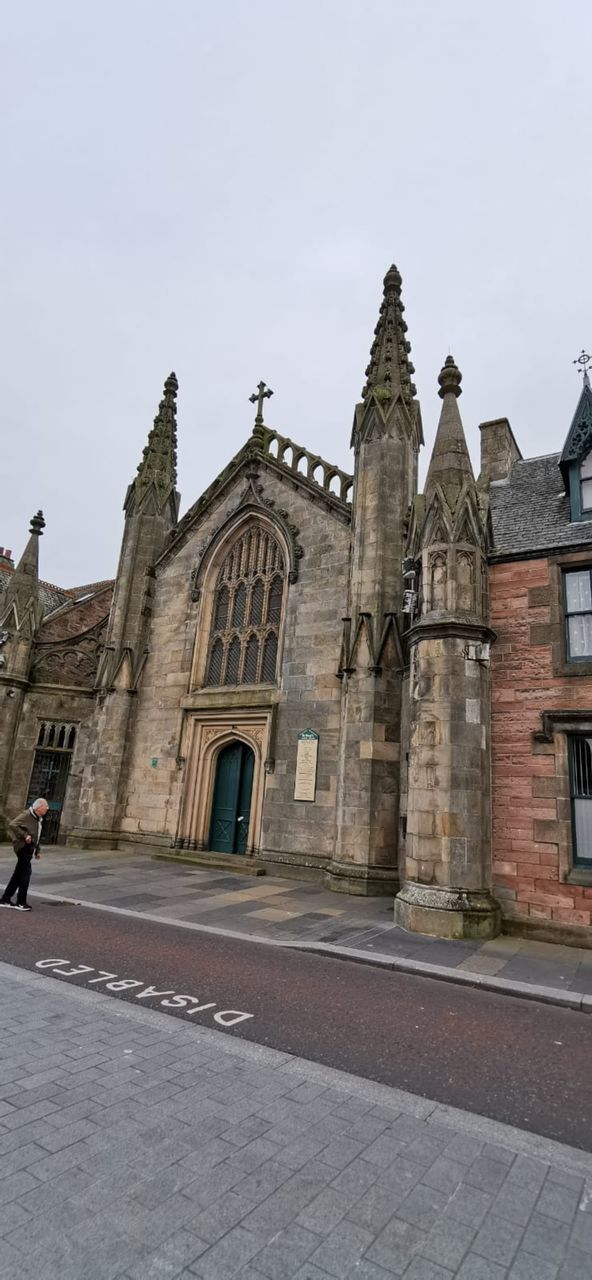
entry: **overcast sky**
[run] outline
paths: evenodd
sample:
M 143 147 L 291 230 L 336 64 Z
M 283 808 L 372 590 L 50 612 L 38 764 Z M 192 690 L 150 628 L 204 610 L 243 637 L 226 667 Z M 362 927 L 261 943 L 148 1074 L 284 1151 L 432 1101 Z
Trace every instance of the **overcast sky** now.
M 591 130 L 592 7 L 588 1 L 362 0 L 223 0 L 102 0 L 94 5 L 76 0 L 4 0 L 0 60 L 2 148 L 0 352 L 2 416 L 0 542 L 20 554 L 31 514 L 41 505 L 47 518 L 40 571 L 45 579 L 68 586 L 112 575 L 122 530 L 122 504 L 171 368 L 179 377 L 179 484 L 184 512 L 250 434 L 253 413 L 248 396 L 262 377 L 276 393 L 265 409 L 269 425 L 350 470 L 349 436 L 354 405 L 361 390 L 385 272 L 392 260 L 400 269 L 428 450 L 438 421 L 437 373 L 450 350 L 464 373 L 461 407 L 474 462 L 478 462 L 478 421 L 507 414 L 525 456 L 560 450 L 580 391 L 572 360 L 592 341 Z

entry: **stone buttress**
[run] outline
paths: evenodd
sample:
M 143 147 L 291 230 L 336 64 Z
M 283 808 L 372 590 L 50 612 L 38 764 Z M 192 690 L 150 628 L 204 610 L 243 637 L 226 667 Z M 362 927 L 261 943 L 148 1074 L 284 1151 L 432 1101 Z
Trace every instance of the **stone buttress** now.
M 176 490 L 176 396 L 179 385 L 173 372 L 165 382 L 163 396 L 136 475 L 127 492 L 124 505 L 125 525 L 113 599 L 104 650 L 97 674 L 97 703 L 83 759 L 78 822 L 69 832 L 69 843 L 88 847 L 112 844 L 119 822 L 128 740 L 133 731 L 132 707 L 149 650 L 154 564 L 167 545 L 178 518 L 179 496 Z
M 490 675 L 489 648 L 495 634 L 489 629 L 486 553 L 486 514 L 473 474 L 457 403 L 462 375 L 449 355 L 439 376 L 442 410 L 424 494 L 414 501 L 406 552 L 421 563 L 420 613 L 407 633 L 410 663 L 409 694 L 409 746 L 406 847 L 402 888 L 395 901 L 395 920 L 409 930 L 445 937 L 492 937 L 500 930 L 500 910 L 491 893 Z
M 418 450 L 423 437 L 401 299 L 401 276 L 394 265 L 385 276 L 383 297 L 361 402 L 356 407 L 352 437 L 355 454 L 352 539 L 349 587 L 339 674 L 342 680 L 341 729 L 338 768 L 335 852 L 326 876 L 332 889 L 361 894 L 391 894 L 398 888 L 397 855 L 402 657 L 397 624 L 402 595 L 401 564 L 406 513 L 416 491 Z

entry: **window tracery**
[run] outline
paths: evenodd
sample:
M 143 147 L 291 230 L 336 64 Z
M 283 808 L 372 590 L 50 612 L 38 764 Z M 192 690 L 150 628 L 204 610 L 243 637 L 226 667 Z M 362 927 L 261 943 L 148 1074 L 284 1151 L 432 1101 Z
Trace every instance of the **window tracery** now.
M 279 637 L 286 577 L 284 559 L 280 546 L 272 533 L 256 525 L 251 525 L 232 546 L 219 571 L 216 583 L 205 682 L 208 687 L 245 684 L 272 683 L 276 680 Z

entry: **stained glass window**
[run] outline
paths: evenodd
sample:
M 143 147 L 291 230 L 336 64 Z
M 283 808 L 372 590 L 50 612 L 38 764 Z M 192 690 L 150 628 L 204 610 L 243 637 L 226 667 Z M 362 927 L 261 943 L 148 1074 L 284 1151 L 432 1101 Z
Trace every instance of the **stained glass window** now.
M 276 682 L 278 645 L 285 586 L 285 565 L 280 545 L 271 533 L 252 524 L 234 543 L 219 571 L 216 584 L 211 633 L 205 683 L 209 687 Z

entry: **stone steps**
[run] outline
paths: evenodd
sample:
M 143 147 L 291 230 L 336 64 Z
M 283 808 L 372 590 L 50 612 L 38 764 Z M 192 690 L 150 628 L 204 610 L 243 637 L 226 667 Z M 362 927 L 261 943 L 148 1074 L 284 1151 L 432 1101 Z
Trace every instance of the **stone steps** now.
M 156 859 L 198 866 L 199 867 L 226 871 L 236 874 L 262 876 L 266 874 L 266 869 L 252 857 L 211 852 L 189 851 L 179 851 L 171 852 L 159 852 L 152 855 Z

